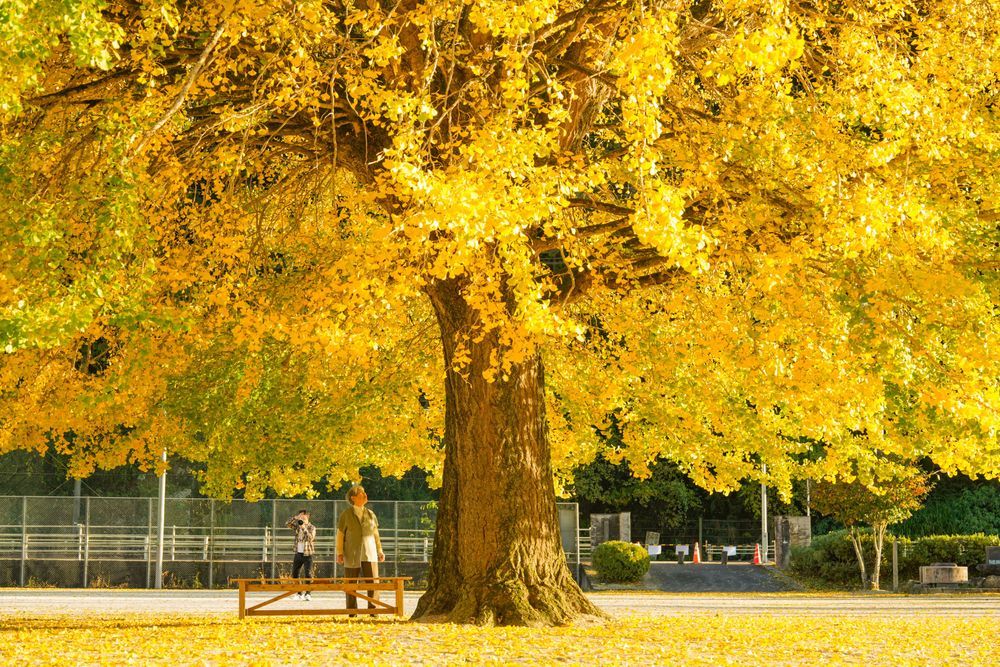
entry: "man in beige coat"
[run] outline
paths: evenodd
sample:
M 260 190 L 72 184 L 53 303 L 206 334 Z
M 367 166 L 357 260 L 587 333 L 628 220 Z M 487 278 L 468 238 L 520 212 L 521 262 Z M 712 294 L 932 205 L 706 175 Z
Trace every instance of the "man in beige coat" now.
M 378 562 L 385 560 L 379 535 L 377 518 L 373 512 L 365 507 L 368 499 L 363 486 L 355 485 L 347 492 L 347 500 L 350 506 L 339 516 L 336 540 L 337 562 L 344 565 L 346 578 L 378 578 Z M 347 592 L 346 597 L 347 609 L 357 609 L 357 598 Z M 374 599 L 377 591 L 368 591 L 368 596 Z M 367 608 L 375 608 L 374 604 L 370 601 Z

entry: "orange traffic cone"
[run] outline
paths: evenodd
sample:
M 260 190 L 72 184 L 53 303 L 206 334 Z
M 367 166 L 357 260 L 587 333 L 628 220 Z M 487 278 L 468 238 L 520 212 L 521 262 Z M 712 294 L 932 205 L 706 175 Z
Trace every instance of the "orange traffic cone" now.
M 755 545 L 755 550 L 752 563 L 754 565 L 762 565 L 760 547 L 759 543 Z
M 701 563 L 699 545 L 697 541 L 694 546 L 694 551 L 692 561 L 693 564 L 697 564 Z

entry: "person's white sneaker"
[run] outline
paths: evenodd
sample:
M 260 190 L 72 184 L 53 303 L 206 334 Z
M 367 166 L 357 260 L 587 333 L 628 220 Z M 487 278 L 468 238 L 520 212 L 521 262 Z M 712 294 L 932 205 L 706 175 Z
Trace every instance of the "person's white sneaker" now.
M 311 596 L 309 592 L 306 592 L 304 595 L 304 600 L 307 601 L 311 601 Z
M 303 598 L 303 593 L 301 592 L 299 592 L 295 594 L 294 599 L 297 600 L 302 600 Z

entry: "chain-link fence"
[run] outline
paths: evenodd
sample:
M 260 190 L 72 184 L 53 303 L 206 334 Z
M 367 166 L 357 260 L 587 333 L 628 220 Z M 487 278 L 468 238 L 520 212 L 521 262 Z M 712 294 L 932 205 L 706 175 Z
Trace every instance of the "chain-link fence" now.
M 157 550 L 157 498 L 56 497 L 0 496 L 0 586 L 121 587 L 147 588 L 154 585 Z M 166 498 L 163 549 L 163 587 L 210 588 L 227 586 L 230 577 L 288 576 L 293 561 L 292 535 L 284 523 L 300 509 L 307 509 L 318 531 L 313 573 L 319 577 L 343 576 L 343 568 L 336 563 L 335 536 L 338 517 L 349 506 L 342 500 L 267 500 L 256 502 Z M 371 501 L 367 506 L 376 514 L 386 562 L 380 568 L 384 575 L 413 576 L 415 588 L 425 583 L 433 547 L 436 507 L 433 502 L 409 501 Z M 564 549 L 572 566 L 580 562 L 577 504 L 558 503 L 559 517 Z

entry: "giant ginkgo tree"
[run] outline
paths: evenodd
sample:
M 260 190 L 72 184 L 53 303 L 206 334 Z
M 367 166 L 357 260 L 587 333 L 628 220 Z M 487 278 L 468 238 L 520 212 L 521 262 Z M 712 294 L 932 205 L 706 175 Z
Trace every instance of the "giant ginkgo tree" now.
M 565 471 L 594 455 L 611 415 L 622 438 L 606 458 L 627 461 L 640 477 L 658 456 L 672 459 L 708 490 L 730 490 L 754 478 L 787 489 L 794 477 L 880 479 L 879 459 L 928 457 L 948 472 L 1000 474 L 997 291 L 1000 191 L 1000 5 L 994 0 L 756 2 L 752 0 L 646 1 L 618 0 L 237 0 L 210 2 L 15 2 L 3 16 L 0 171 L 0 449 L 56 447 L 72 454 L 74 474 L 133 461 L 150 466 L 164 449 L 207 464 L 206 488 L 217 494 L 301 493 L 317 478 L 350 479 L 367 463 L 397 474 L 415 463 L 440 474 L 442 487 L 430 581 L 415 616 L 502 624 L 550 624 L 596 613 L 565 567 L 554 500 Z

